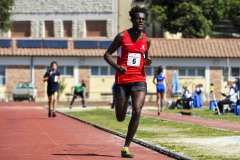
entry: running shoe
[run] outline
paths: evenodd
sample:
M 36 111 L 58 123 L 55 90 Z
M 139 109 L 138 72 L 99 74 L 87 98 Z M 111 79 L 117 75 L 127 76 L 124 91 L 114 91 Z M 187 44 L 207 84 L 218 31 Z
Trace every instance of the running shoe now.
M 56 117 L 56 115 L 54 111 L 52 114 L 53 117 Z
M 121 150 L 121 156 L 125 158 L 134 158 L 134 155 L 130 153 L 129 148 L 125 147 Z
M 51 110 L 49 110 L 48 113 L 48 117 L 51 118 Z

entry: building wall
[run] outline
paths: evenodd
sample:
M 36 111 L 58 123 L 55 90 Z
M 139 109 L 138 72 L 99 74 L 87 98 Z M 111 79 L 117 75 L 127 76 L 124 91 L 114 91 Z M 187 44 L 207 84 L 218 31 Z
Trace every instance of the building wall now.
M 5 90 L 6 92 L 6 87 L 4 86 L 0 86 L 0 103 L 2 99 L 3 101 L 6 97 L 6 93 Z
M 210 82 L 214 84 L 214 90 L 216 98 L 217 99 L 222 99 L 221 95 L 219 91 L 221 91 L 223 83 L 222 78 L 222 69 L 219 67 L 211 67 L 210 70 Z
M 166 79 L 170 86 L 171 88 L 172 78 L 174 74 L 174 71 L 178 70 L 178 68 L 173 66 L 167 66 L 166 69 L 167 70 L 166 73 Z M 166 97 L 169 98 L 170 98 L 171 93 L 170 92 L 172 91 L 166 90 Z
M 112 91 L 112 87 L 114 83 L 114 76 L 91 76 L 90 81 L 90 86 L 91 84 L 90 91 L 90 99 L 95 100 L 101 100 L 103 97 L 102 98 L 101 93 L 111 93 Z M 111 97 L 110 95 L 109 98 Z
M 20 81 L 21 82 L 29 82 L 31 81 L 30 74 L 30 66 L 18 65 L 8 65 L 6 71 L 6 90 L 8 99 L 11 99 L 12 97 L 12 89 L 16 88 Z
M 63 21 L 72 21 L 72 38 L 86 38 L 86 20 L 105 20 L 107 24 L 106 29 L 107 37 L 113 37 L 117 34 L 118 20 L 117 21 L 118 7 L 117 0 L 64 0 L 59 1 L 51 0 L 53 1 L 45 0 L 15 0 L 15 3 L 13 7 L 12 12 L 11 19 L 14 21 L 30 21 L 31 26 L 30 33 L 31 33 L 30 37 L 45 37 L 45 21 L 54 21 L 54 37 L 63 37 Z M 11 38 L 11 31 L 10 34 L 2 33 L 0 35 L 5 36 L 3 37 L 10 36 Z
M 69 98 L 65 95 L 68 93 L 72 93 L 72 88 L 74 85 L 74 77 L 65 77 L 61 76 L 61 80 L 65 86 L 65 88 L 63 92 L 64 93 L 59 94 L 60 100 L 61 101 L 67 101 L 68 99 Z M 68 97 L 71 99 L 72 97 L 73 96 Z
M 132 27 L 132 24 L 130 20 L 129 12 L 131 8 L 132 0 L 119 0 L 118 3 L 119 10 L 118 17 L 118 24 L 119 22 L 118 28 L 118 32 L 122 32 L 122 31 Z
M 91 96 L 88 94 L 92 93 L 89 91 L 91 90 L 90 79 L 90 67 L 88 66 L 79 66 L 79 82 L 80 84 L 83 80 L 86 85 L 88 95 Z
M 68 13 L 92 13 L 96 12 L 96 11 L 100 13 L 113 12 L 114 8 L 114 1 L 112 0 L 100 0 L 96 1 L 92 0 L 45 0 L 15 0 L 14 6 L 12 9 L 14 14 L 25 13 L 29 13 L 27 14 L 33 13 L 37 13 L 41 14 L 48 13 L 63 13 L 61 14 Z
M 47 101 L 46 88 L 46 83 L 44 84 L 42 80 L 43 76 L 46 71 L 46 66 L 49 66 L 51 61 L 56 60 L 60 66 L 73 66 L 75 71 L 73 76 L 61 76 L 66 84 L 66 88 L 61 96 L 60 100 L 64 101 L 68 100 L 65 94 L 71 92 L 71 87 L 75 84 L 80 82 L 84 80 L 87 86 L 87 90 L 89 94 L 89 100 L 103 100 L 103 96 L 100 94 L 105 92 L 110 93 L 113 91 L 111 89 L 114 82 L 114 76 L 91 76 L 91 66 L 109 66 L 102 57 L 31 57 L 1 57 L 0 61 L 0 65 L 6 65 L 6 85 L 0 87 L 0 92 L 6 91 L 10 94 L 5 95 L 11 99 L 11 93 L 12 89 L 16 87 L 20 81 L 29 81 L 33 80 L 34 85 L 38 88 L 38 94 L 37 101 Z M 209 76 L 201 77 L 178 77 L 182 87 L 182 85 L 186 84 L 190 92 L 193 92 L 195 85 L 200 83 L 203 84 L 203 97 L 204 101 L 208 100 L 210 83 L 214 83 L 215 87 L 215 93 L 217 99 L 222 99 L 220 92 L 224 92 L 228 93 L 228 88 L 225 88 L 226 84 L 223 80 L 222 73 L 222 69 L 225 65 L 224 61 L 219 60 L 219 64 L 214 67 L 212 63 L 213 59 L 177 59 L 153 58 L 153 62 L 152 67 L 157 67 L 161 64 L 163 66 L 169 85 L 171 85 L 174 71 L 178 71 L 178 68 L 183 66 L 190 67 L 196 66 L 201 67 L 206 67 L 206 72 L 209 68 Z M 152 93 L 156 93 L 156 88 L 152 81 L 154 76 L 147 76 L 148 92 Z M 232 67 L 239 67 L 238 63 L 239 59 L 230 59 L 230 63 Z M 146 101 L 150 100 L 155 101 L 157 96 L 147 96 Z M 167 101 L 170 94 L 168 90 L 167 91 L 165 100 Z M 33 71 L 31 71 L 31 61 L 33 64 Z M 230 80 L 235 80 L 235 77 L 230 77 Z M 6 96 L 2 93 L 0 97 Z
M 41 65 L 38 65 L 34 66 L 34 73 L 35 71 L 34 77 L 35 81 L 35 85 L 37 88 L 38 94 L 37 99 L 42 99 L 46 97 L 46 85 L 43 81 L 43 77 L 46 71 L 46 67 Z

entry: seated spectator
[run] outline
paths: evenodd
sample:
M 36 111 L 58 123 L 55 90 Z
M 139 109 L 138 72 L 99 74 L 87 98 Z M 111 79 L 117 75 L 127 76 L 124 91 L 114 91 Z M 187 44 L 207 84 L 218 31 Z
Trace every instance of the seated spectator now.
M 202 91 L 203 85 L 202 84 L 198 84 L 198 86 L 197 84 L 194 92 L 194 98 L 193 103 L 195 108 L 199 108 L 203 106 L 202 97 Z
M 174 106 L 174 108 L 176 107 L 181 108 L 180 105 L 184 107 L 182 108 L 190 109 L 191 107 L 190 108 L 190 103 L 192 100 L 191 95 L 188 89 L 187 90 L 187 86 L 183 86 L 184 92 L 183 90 L 182 98 L 177 100 Z
M 237 89 L 238 95 L 237 93 L 238 96 L 238 100 L 240 97 L 240 91 L 239 93 L 240 89 L 240 75 L 239 74 L 235 74 L 236 79 L 235 82 L 234 82 Z
M 225 99 L 218 102 L 218 105 L 220 113 L 223 114 L 223 108 L 225 104 L 231 105 L 232 104 L 237 102 L 237 89 L 233 86 L 233 82 L 229 81 L 227 83 L 227 87 L 229 87 L 229 95 L 227 95 L 223 93 L 221 94 L 225 97 L 226 97 Z

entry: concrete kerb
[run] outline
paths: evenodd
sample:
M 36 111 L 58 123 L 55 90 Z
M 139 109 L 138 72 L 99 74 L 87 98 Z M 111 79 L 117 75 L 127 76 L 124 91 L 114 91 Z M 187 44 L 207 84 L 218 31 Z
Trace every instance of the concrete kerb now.
M 181 160 L 191 160 L 191 158 L 185 156 L 175 152 L 159 147 L 148 143 L 142 140 L 141 140 L 134 138 L 133 141 L 135 143 L 148 148 L 152 150 L 156 151 L 160 153 L 168 156 L 171 157 Z M 126 137 L 127 136 L 123 134 L 112 130 L 98 125 L 75 117 L 67 114 L 63 112 L 59 111 L 56 111 L 59 113 L 66 116 L 76 120 L 87 124 L 102 130 L 106 132 L 110 133 L 125 139 Z

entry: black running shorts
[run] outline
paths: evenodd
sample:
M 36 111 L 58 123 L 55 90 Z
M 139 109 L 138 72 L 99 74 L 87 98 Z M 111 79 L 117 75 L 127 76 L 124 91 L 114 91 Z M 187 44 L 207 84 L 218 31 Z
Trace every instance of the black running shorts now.
M 114 86 L 115 92 L 114 94 L 116 99 L 119 99 L 126 98 L 130 96 L 132 92 L 139 91 L 145 92 L 146 94 L 147 90 L 147 86 L 146 82 L 133 82 L 131 83 L 121 84 L 117 84 Z
M 56 92 L 59 92 L 57 91 L 49 91 L 48 89 L 47 93 L 48 97 L 51 96 Z

